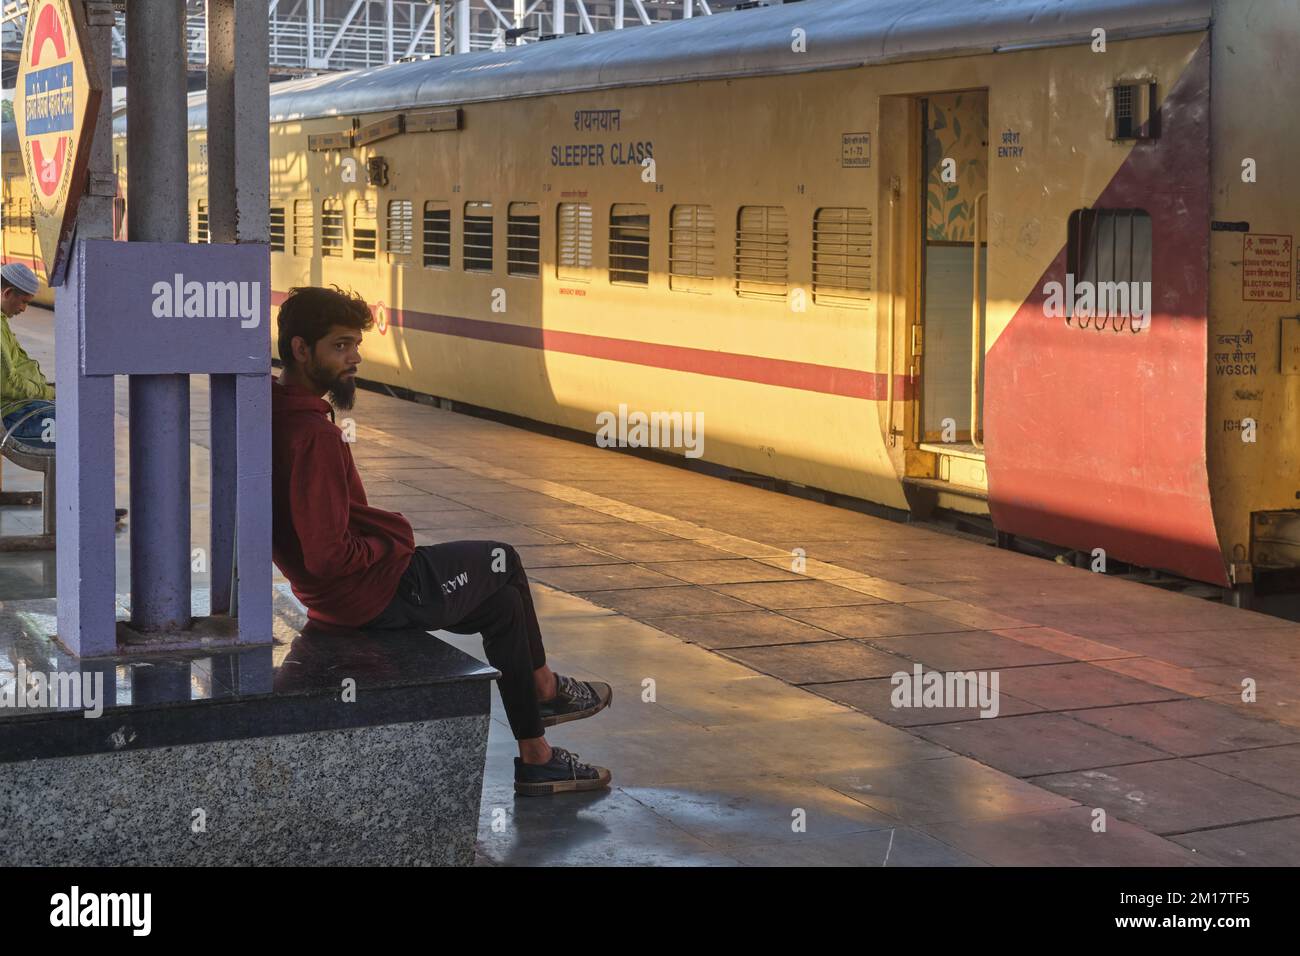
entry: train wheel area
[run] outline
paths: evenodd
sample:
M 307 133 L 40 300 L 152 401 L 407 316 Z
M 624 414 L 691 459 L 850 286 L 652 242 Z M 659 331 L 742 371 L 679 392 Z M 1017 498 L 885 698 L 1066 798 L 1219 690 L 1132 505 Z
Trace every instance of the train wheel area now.
M 583 811 L 614 839 L 594 842 L 572 829 L 572 811 L 544 801 L 516 807 L 519 828 L 502 834 L 492 828 L 492 808 L 510 799 L 512 738 L 495 693 L 477 854 L 480 864 L 617 862 L 896 865 L 1296 865 L 1300 859 L 1300 624 L 1016 553 L 972 540 L 730 482 L 618 452 L 362 390 L 353 411 L 339 414 L 372 505 L 407 515 L 420 545 L 472 538 L 513 544 L 533 582 L 550 658 L 562 672 L 611 683 L 617 703 L 599 720 L 560 727 L 555 741 L 614 772 L 614 789 Z M 53 575 L 51 556 L 0 555 L 0 578 L 27 583 Z M 34 308 L 13 324 L 43 362 L 52 350 L 52 321 Z M 791 805 L 817 819 L 819 837 L 792 841 Z M 206 474 L 202 414 L 193 432 L 196 490 Z M 19 508 L 0 511 L 6 534 L 31 518 Z M 480 638 L 444 635 L 459 647 L 481 657 Z M 119 576 L 128 562 L 127 534 L 118 534 Z M 21 475 L 5 466 L 6 488 L 21 489 Z M 0 602 L 4 630 L 21 625 Z M 196 377 L 195 409 L 206 400 Z

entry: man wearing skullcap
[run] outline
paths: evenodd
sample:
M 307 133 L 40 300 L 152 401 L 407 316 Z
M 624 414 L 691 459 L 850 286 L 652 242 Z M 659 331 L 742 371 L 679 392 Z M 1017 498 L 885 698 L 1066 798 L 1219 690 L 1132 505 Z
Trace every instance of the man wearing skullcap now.
M 13 438 L 27 446 L 49 449 L 54 448 L 55 386 L 46 380 L 37 362 L 29 357 L 12 332 L 7 319 L 23 313 L 39 289 L 39 281 L 30 268 L 20 263 L 9 263 L 0 268 L 0 411 L 0 436 L 14 428 Z M 128 512 L 118 507 L 115 511 L 115 520 L 120 521 Z
M 20 263 L 9 263 L 0 268 L 0 416 L 6 432 L 22 419 L 13 436 L 25 444 L 40 447 L 52 447 L 52 425 L 55 418 L 54 387 L 45 378 L 38 363 L 29 357 L 9 327 L 9 317 L 21 314 L 39 290 L 39 280 L 30 268 Z

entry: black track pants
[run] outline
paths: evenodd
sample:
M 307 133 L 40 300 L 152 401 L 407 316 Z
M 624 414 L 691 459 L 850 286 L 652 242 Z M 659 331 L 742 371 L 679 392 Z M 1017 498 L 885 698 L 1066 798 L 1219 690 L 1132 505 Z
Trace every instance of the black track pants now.
M 517 740 L 543 736 L 533 672 L 545 664 L 545 653 L 527 579 L 520 558 L 512 546 L 496 541 L 458 541 L 416 548 L 391 604 L 365 628 L 370 629 L 418 628 L 465 634 L 481 633 L 488 662 L 500 672 L 499 689 L 513 735 Z

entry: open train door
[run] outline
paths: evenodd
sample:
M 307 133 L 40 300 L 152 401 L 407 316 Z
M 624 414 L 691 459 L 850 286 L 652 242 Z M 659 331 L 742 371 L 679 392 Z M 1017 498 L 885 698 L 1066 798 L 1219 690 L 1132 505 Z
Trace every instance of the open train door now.
M 987 512 L 987 485 L 983 439 L 983 411 L 987 253 L 988 167 L 988 95 L 986 89 L 928 94 L 915 98 L 914 128 L 917 132 L 919 236 L 913 287 L 918 305 L 910 332 L 915 403 L 911 420 L 905 486 L 914 512 L 926 513 L 934 506 L 982 514 Z

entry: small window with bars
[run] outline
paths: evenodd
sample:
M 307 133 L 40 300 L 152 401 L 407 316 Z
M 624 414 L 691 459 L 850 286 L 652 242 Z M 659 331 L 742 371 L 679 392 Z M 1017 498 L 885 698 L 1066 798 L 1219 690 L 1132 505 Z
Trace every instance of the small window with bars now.
M 1112 115 L 1111 140 L 1146 140 L 1159 138 L 1159 108 L 1156 84 L 1148 80 L 1115 85 L 1112 89 Z
M 269 210 L 269 237 L 270 251 L 277 252 L 283 252 L 285 248 L 286 229 L 285 228 L 285 206 L 271 206 Z
M 464 209 L 463 236 L 463 269 L 468 272 L 491 272 L 493 267 L 493 203 L 482 201 L 465 202 Z
M 423 222 L 423 266 L 434 268 L 451 268 L 451 212 L 448 204 L 444 201 L 426 201 L 424 205 Z
M 314 212 L 311 200 L 307 199 L 294 200 L 293 207 L 293 255 L 300 257 L 312 257 L 314 249 Z
M 649 276 L 650 230 L 650 217 L 648 207 L 641 204 L 616 204 L 611 207 L 609 241 L 609 277 L 611 282 L 647 285 Z
M 27 198 L 21 197 L 10 200 L 3 217 L 3 228 L 21 232 L 35 232 L 35 224 L 32 206 Z
M 1127 323 L 1113 321 L 1136 315 L 1150 308 L 1153 244 L 1152 225 L 1149 213 L 1140 209 L 1080 209 L 1070 215 L 1067 248 L 1067 272 L 1073 276 L 1073 289 L 1082 290 L 1082 283 L 1089 283 L 1093 294 L 1092 316 L 1076 315 L 1076 303 L 1067 295 L 1064 303 L 1067 319 L 1085 327 L 1094 323 L 1103 328 L 1110 324 L 1120 330 Z
M 813 227 L 813 297 L 815 303 L 833 306 L 866 308 L 870 302 L 872 241 L 872 221 L 870 211 L 864 208 L 842 207 L 827 207 L 815 211 Z
M 196 240 L 200 243 L 204 243 L 209 242 L 209 225 L 208 204 L 206 200 L 198 200 L 196 207 Z
M 359 199 L 354 201 L 352 226 L 353 244 L 353 260 L 375 260 L 377 256 L 377 226 L 376 203 L 370 199 Z
M 326 258 L 333 257 L 342 258 L 344 249 L 344 215 L 342 199 L 324 199 L 321 205 L 321 257 Z
M 676 205 L 671 209 L 669 241 L 669 285 L 672 290 L 710 294 L 716 272 L 715 244 L 716 234 L 714 213 L 711 205 Z
M 387 250 L 392 257 L 410 257 L 413 249 L 413 202 L 408 199 L 394 199 L 387 202 L 386 241 Z
M 593 264 L 593 211 L 591 205 L 586 203 L 560 203 L 557 208 L 557 278 L 587 280 Z
M 511 202 L 508 207 L 507 240 L 507 273 L 514 276 L 537 277 L 540 271 L 540 206 L 535 202 Z
M 743 206 L 737 214 L 735 290 L 738 296 L 758 298 L 785 298 L 788 290 L 789 233 L 787 214 L 782 206 Z

